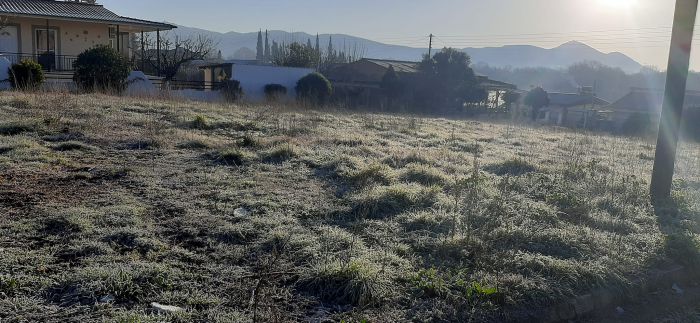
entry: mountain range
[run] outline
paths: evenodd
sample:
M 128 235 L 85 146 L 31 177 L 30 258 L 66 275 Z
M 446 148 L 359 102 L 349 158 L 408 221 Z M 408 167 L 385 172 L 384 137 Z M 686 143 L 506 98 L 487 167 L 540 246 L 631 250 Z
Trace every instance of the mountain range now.
M 519 68 L 532 67 L 565 68 L 573 64 L 585 61 L 595 61 L 607 66 L 619 68 L 628 73 L 638 72 L 643 66 L 628 56 L 619 52 L 603 53 L 583 43 L 575 41 L 571 41 L 551 49 L 528 45 L 509 45 L 498 47 L 474 48 L 460 48 L 470 55 L 474 64 L 486 64 L 493 67 L 506 67 Z M 360 50 L 365 57 L 372 58 L 417 61 L 427 52 L 427 48 L 417 48 L 383 43 L 349 35 L 341 34 L 323 34 L 319 36 L 321 48 L 326 49 L 331 38 L 335 49 L 347 48 L 349 52 L 355 49 Z M 257 44 L 258 32 L 244 33 L 232 32 L 222 33 L 201 29 L 183 26 L 179 26 L 172 34 L 182 37 L 205 35 L 213 39 L 224 58 L 249 59 L 254 57 Z M 316 36 L 302 32 L 290 32 L 274 30 L 269 32 L 270 41 L 290 43 L 295 41 L 305 43 L 309 40 L 314 44 Z

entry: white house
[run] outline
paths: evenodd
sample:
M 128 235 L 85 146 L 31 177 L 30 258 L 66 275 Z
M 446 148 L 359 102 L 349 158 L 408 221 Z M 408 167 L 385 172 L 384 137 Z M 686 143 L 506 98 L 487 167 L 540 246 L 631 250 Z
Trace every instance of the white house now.
M 204 70 L 204 75 L 205 83 L 211 84 L 207 88 L 212 89 L 212 84 L 226 80 L 235 80 L 239 81 L 243 90 L 245 100 L 256 102 L 265 100 L 265 94 L 264 89 L 267 84 L 278 84 L 287 88 L 287 100 L 292 100 L 296 98 L 295 88 L 298 81 L 305 76 L 316 71 L 311 68 L 300 68 L 276 66 L 232 63 L 224 63 L 201 66 L 200 68 Z

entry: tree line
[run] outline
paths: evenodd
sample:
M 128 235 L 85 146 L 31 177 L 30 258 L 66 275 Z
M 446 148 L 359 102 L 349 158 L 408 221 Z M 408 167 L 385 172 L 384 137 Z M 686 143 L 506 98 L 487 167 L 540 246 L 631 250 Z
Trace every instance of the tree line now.
M 318 33 L 313 44 L 311 38 L 307 39 L 306 43 L 295 41 L 289 43 L 283 42 L 271 41 L 267 30 L 263 33 L 261 29 L 258 34 L 256 53 L 256 60 L 261 63 L 282 66 L 293 67 L 316 68 L 320 71 L 325 71 L 333 65 L 354 62 L 364 57 L 365 51 L 363 46 L 356 44 L 348 47 L 338 48 L 334 45 L 332 36 L 329 37 L 329 42 L 324 50 L 321 46 Z
M 528 89 L 534 86 L 541 86 L 545 89 L 552 92 L 577 92 L 581 86 L 594 86 L 597 96 L 608 101 L 614 101 L 629 93 L 630 89 L 634 87 L 640 88 L 661 89 L 665 87 L 666 73 L 653 68 L 644 68 L 636 73 L 628 73 L 618 68 L 607 66 L 597 62 L 580 62 L 567 68 L 557 69 L 540 67 L 536 68 L 525 68 L 495 67 L 482 64 L 476 64 L 472 67 L 479 73 L 495 79 L 517 85 L 520 89 Z M 688 79 L 688 90 L 700 90 L 700 72 L 691 72 Z

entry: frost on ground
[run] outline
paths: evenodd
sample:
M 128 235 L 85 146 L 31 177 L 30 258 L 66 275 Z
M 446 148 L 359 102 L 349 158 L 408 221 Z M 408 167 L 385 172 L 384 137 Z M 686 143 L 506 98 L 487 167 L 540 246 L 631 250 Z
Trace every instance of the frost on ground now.
M 523 318 L 537 309 L 599 287 L 623 289 L 652 270 L 676 263 L 697 267 L 700 202 L 700 150 L 696 144 L 683 144 L 672 201 L 654 209 L 648 202 L 647 187 L 654 147 L 650 141 L 486 122 L 312 111 L 276 106 L 239 106 L 81 95 L 5 93 L 0 98 L 0 321 L 162 321 L 164 314 L 172 321 L 206 321 L 219 322 L 333 320 L 385 322 L 406 321 L 499 321 Z M 152 307 L 152 302 L 184 310 L 164 313 Z

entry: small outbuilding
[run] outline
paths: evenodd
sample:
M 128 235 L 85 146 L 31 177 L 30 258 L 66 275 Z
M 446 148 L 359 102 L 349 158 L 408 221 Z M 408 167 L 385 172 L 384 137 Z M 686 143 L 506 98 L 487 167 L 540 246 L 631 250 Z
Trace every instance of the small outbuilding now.
M 591 87 L 582 87 L 578 93 L 548 93 L 550 102 L 549 106 L 541 109 L 537 118 L 538 122 L 554 125 L 575 128 L 586 128 L 597 127 L 599 111 L 611 103 L 596 96 Z
M 265 88 L 268 85 L 274 84 L 283 86 L 287 91 L 286 97 L 278 99 L 287 100 L 292 100 L 296 98 L 296 93 L 295 88 L 298 81 L 305 76 L 314 72 L 314 69 L 264 65 L 229 62 L 205 65 L 198 67 L 204 71 L 205 89 L 209 91 L 216 89 L 218 84 L 224 81 L 231 80 L 239 81 L 244 94 L 245 100 L 256 102 L 262 101 L 266 99 Z

